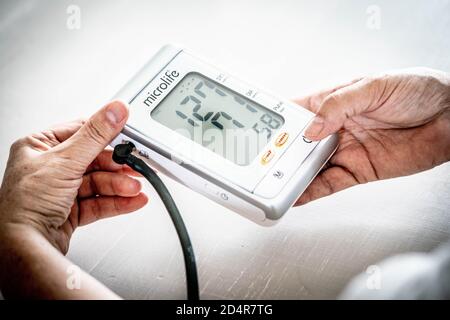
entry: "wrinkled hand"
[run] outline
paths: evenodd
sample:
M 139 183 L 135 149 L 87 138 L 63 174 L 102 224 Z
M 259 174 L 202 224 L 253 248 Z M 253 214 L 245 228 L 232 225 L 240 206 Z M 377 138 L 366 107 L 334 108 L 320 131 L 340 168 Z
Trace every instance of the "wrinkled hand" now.
M 450 160 L 450 74 L 428 69 L 410 69 L 374 77 L 358 79 L 348 84 L 296 100 L 296 102 L 317 114 L 305 134 L 310 140 L 319 140 L 338 131 L 340 146 L 327 165 L 298 200 L 297 205 L 304 204 L 308 202 L 355 185 L 371 181 L 407 175 L 426 170 Z
M 71 236 L 76 228 L 103 218 L 134 211 L 144 206 L 147 202 L 147 197 L 140 192 L 141 186 L 139 181 L 130 177 L 134 173 L 130 168 L 116 164 L 111 159 L 112 151 L 104 149 L 125 125 L 128 115 L 128 109 L 123 103 L 116 101 L 109 104 L 96 113 L 86 122 L 80 121 L 64 124 L 52 129 L 28 136 L 15 142 L 11 148 L 10 155 L 0 191 L 0 234 L 10 228 L 17 226 L 33 228 L 43 234 L 45 238 L 63 253 L 67 252 Z

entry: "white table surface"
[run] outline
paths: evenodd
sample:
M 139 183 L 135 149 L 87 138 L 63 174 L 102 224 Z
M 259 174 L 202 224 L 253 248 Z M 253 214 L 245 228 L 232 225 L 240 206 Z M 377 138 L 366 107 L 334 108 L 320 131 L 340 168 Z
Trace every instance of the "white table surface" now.
M 143 63 L 165 43 L 181 43 L 242 78 L 283 96 L 294 97 L 359 76 L 389 69 L 413 66 L 426 66 L 450 71 L 450 1 L 238 1 L 99 1 L 1 0 L 0 5 L 0 156 L 2 173 L 6 163 L 9 146 L 15 139 L 53 124 L 89 115 L 107 101 Z M 271 228 L 260 227 L 184 187 L 165 178 L 184 217 L 194 245 L 198 263 L 202 299 L 252 298 L 256 299 L 273 298 L 303 299 L 336 297 L 350 278 L 380 260 L 395 253 L 413 251 L 429 251 L 450 237 L 450 164 L 417 175 L 358 186 L 299 208 L 291 209 L 279 224 Z M 144 299 L 161 298 L 185 298 L 184 267 L 180 248 L 173 226 L 159 199 L 150 187 L 144 186 L 151 202 L 137 213 L 102 221 L 78 230 L 73 238 L 68 257 L 124 298 Z M 81 10 L 81 29 L 69 30 L 66 26 L 67 6 L 75 3 Z M 367 28 L 368 5 L 379 5 L 381 21 L 379 30 Z

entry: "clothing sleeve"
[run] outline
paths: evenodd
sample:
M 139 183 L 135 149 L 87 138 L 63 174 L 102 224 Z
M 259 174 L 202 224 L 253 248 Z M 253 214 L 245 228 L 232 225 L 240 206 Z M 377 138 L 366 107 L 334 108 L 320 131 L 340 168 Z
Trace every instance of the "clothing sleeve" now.
M 450 299 L 450 241 L 429 253 L 414 253 L 398 255 L 387 259 L 376 265 L 370 266 L 365 273 L 359 275 L 352 280 L 339 297 L 341 299 Z

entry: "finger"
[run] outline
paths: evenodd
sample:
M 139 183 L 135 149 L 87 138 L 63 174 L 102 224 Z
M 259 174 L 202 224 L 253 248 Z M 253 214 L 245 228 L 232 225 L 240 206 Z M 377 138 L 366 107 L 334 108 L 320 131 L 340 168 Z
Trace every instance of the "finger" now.
M 305 191 L 296 202 L 295 206 L 303 205 L 309 202 L 332 194 L 358 184 L 358 182 L 354 176 L 348 171 L 341 167 L 331 167 L 318 175 L 311 183 Z
M 141 182 L 126 175 L 113 172 L 96 171 L 91 173 L 84 175 L 81 185 L 78 191 L 78 196 L 81 198 L 91 197 L 97 195 L 130 197 L 138 195 L 142 187 Z
M 341 129 L 346 119 L 347 119 L 367 111 L 375 100 L 375 92 L 371 81 L 366 81 L 362 80 L 349 86 L 340 89 L 327 96 L 323 101 L 317 112 L 317 114 L 305 132 L 305 136 L 311 140 L 320 140 L 331 134 L 336 132 Z
M 101 152 L 88 167 L 86 170 L 87 173 L 95 171 L 108 171 L 121 173 L 126 174 L 137 177 L 143 176 L 131 169 L 129 166 L 125 165 L 118 164 L 114 162 L 112 158 L 113 150 L 107 149 Z
M 317 113 L 319 108 L 327 96 L 339 90 L 355 83 L 359 82 L 363 78 L 357 78 L 347 83 L 337 86 L 320 91 L 311 95 L 306 96 L 294 99 L 294 102 L 302 106 L 315 113 Z
M 126 165 L 124 165 L 124 167 L 116 172 L 139 178 L 141 178 L 144 176 L 142 175 L 136 171 L 135 171 L 128 166 Z M 157 170 L 153 169 L 156 173 L 157 173 Z
M 88 167 L 85 172 L 100 171 L 98 170 L 105 171 L 117 171 L 122 169 L 126 166 L 119 164 L 118 164 L 112 160 L 112 158 L 113 150 L 107 149 L 101 152 Z
M 111 197 L 103 196 L 94 198 L 84 199 L 79 202 L 79 224 L 80 226 L 88 224 L 104 218 L 107 218 L 135 211 L 143 207 L 147 204 L 148 200 L 147 195 L 140 193 L 134 197 L 123 197 L 115 196 Z
M 57 139 L 59 143 L 63 142 L 69 138 L 74 134 L 83 126 L 86 121 L 86 119 L 79 119 L 73 121 L 61 124 L 56 125 L 49 129 L 55 136 Z
M 80 129 L 83 124 L 83 120 L 74 120 L 76 121 L 69 122 L 62 124 L 57 125 L 47 130 L 32 134 L 31 146 L 32 146 L 40 150 L 46 151 L 51 148 L 56 146 L 67 139 Z
M 118 135 L 125 124 L 128 117 L 128 108 L 123 102 L 117 101 L 113 101 L 94 114 L 77 132 L 63 143 L 57 147 L 69 158 L 73 160 L 80 170 L 87 168 L 109 143 Z

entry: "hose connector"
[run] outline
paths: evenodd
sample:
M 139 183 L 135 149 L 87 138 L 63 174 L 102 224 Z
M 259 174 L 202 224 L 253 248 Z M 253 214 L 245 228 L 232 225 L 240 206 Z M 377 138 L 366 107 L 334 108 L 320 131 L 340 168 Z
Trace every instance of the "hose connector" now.
M 129 157 L 132 153 L 135 148 L 134 144 L 130 142 L 126 142 L 126 143 L 119 144 L 114 147 L 114 151 L 112 157 L 114 162 L 118 163 L 119 164 L 126 164 Z

